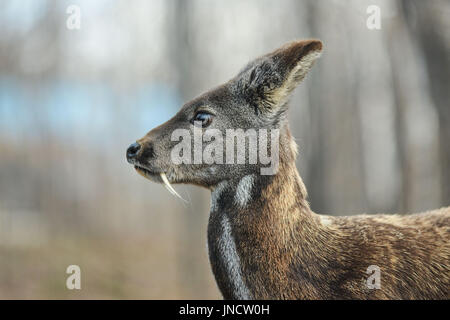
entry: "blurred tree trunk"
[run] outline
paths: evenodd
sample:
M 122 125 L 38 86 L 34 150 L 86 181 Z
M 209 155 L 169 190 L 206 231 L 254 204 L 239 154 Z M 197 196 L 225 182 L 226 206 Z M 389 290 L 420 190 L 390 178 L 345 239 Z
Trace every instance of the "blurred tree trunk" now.
M 397 10 L 398 14 L 396 18 L 385 24 L 389 31 L 385 33 L 388 44 L 388 50 L 391 57 L 392 79 L 392 84 L 395 96 L 395 100 L 397 124 L 397 134 L 402 172 L 402 186 L 403 194 L 400 211 L 405 212 L 423 211 L 439 206 L 440 202 L 439 150 L 437 141 L 439 137 L 436 115 L 430 96 L 427 79 L 423 74 L 424 67 L 422 56 L 413 35 L 409 35 L 402 10 Z
M 315 179 L 309 178 L 309 192 L 312 209 L 320 213 L 334 214 L 339 215 L 356 213 L 367 208 L 365 185 L 363 154 L 361 137 L 360 112 L 358 101 L 358 85 L 357 78 L 358 70 L 356 65 L 349 65 L 343 62 L 348 61 L 348 56 L 356 45 L 351 38 L 337 39 L 329 30 L 337 29 L 338 32 L 348 33 L 352 32 L 351 12 L 344 6 L 337 7 L 336 14 L 329 15 L 329 4 L 325 2 L 311 1 L 308 5 L 308 23 L 313 37 L 320 35 L 325 45 L 324 55 L 314 68 L 315 77 L 310 80 L 311 135 L 312 153 L 309 176 Z
M 210 265 L 198 263 L 202 260 L 202 253 L 206 253 L 206 235 L 204 227 L 208 210 L 200 205 L 208 202 L 204 194 L 199 190 L 192 190 L 190 202 L 181 214 L 180 218 L 174 224 L 181 229 L 177 233 L 179 237 L 179 251 L 177 255 L 180 259 L 178 266 L 178 282 L 182 287 L 181 292 L 187 297 L 194 299 L 204 297 L 204 292 L 202 292 L 207 286 L 206 279 L 206 275 L 209 270 L 204 269 Z M 197 56 L 191 41 L 193 36 L 191 32 L 193 19 L 192 10 L 193 1 L 177 0 L 169 3 L 168 36 L 171 40 L 169 47 L 170 57 L 177 73 L 176 80 L 177 91 L 181 94 L 182 101 L 187 101 L 193 98 L 191 93 L 198 92 L 197 82 L 193 80 L 198 78 L 196 66 Z
M 439 127 L 439 137 L 441 176 L 441 191 L 442 205 L 450 205 L 450 92 L 449 88 L 450 78 L 450 22 L 449 18 L 450 8 L 450 2 L 445 0 L 427 1 L 408 0 L 402 2 L 407 24 L 411 34 L 417 35 L 426 64 L 431 95 L 435 107 L 438 115 Z

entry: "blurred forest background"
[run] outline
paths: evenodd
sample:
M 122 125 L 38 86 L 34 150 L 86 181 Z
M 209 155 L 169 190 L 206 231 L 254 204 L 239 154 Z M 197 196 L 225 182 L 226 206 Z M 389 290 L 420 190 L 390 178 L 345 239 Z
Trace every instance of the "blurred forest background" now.
M 170 195 L 161 185 L 153 184 L 139 176 L 125 160 L 125 151 L 129 144 L 172 116 L 186 101 L 234 76 L 248 61 L 293 39 L 320 38 L 325 44 L 324 54 L 291 100 L 290 118 L 291 128 L 300 146 L 299 169 L 309 191 L 312 209 L 321 213 L 336 214 L 414 212 L 450 205 L 450 0 L 362 1 L 233 0 L 223 1 L 189 0 L 70 0 L 0 0 L 0 298 L 161 298 L 220 298 L 208 261 L 206 246 L 206 230 L 209 208 L 209 192 L 194 187 L 175 186 L 190 203 L 185 205 Z M 66 290 L 66 267 L 72 264 L 81 266 L 82 290 Z M 381 8 L 381 30 L 368 30 L 366 8 L 373 3 Z M 81 30 L 68 30 L 66 8 L 72 4 L 81 7 Z

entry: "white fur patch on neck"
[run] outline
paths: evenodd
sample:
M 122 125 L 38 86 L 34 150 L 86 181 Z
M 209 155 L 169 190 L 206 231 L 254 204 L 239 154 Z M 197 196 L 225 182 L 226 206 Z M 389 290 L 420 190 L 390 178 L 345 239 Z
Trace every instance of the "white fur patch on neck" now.
M 234 199 L 235 204 L 241 207 L 245 207 L 248 203 L 251 198 L 253 185 L 254 183 L 254 176 L 252 175 L 245 175 L 239 182 L 236 188 L 236 193 Z
M 237 299 L 241 299 L 246 300 L 251 299 L 251 296 L 249 290 L 244 282 L 242 274 L 240 259 L 238 254 L 232 233 L 231 225 L 227 215 L 223 214 L 221 218 L 221 222 L 222 232 L 219 239 L 218 244 L 221 255 L 226 272 L 233 291 L 233 296 Z
M 210 207 L 211 212 L 215 211 L 219 209 L 218 205 L 218 201 L 226 188 L 228 186 L 228 182 L 227 181 L 223 181 L 217 184 L 217 185 L 211 193 L 211 209 Z

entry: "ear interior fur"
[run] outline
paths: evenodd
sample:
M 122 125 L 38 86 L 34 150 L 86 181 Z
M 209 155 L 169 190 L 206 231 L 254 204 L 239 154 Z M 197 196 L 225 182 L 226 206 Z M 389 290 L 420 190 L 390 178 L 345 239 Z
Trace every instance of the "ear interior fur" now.
M 278 106 L 284 104 L 287 100 L 290 94 L 295 88 L 304 78 L 311 68 L 316 60 L 321 56 L 321 50 L 311 50 L 304 54 L 295 64 L 292 70 L 288 71 L 286 77 L 281 86 L 267 93 L 268 95 L 272 95 L 271 100 L 275 102 Z
M 306 75 L 311 68 L 315 60 L 320 57 L 322 49 L 322 42 L 318 40 L 306 40 L 292 42 L 287 44 L 273 52 L 258 59 L 251 63 L 240 73 L 239 78 L 245 95 L 250 103 L 262 111 L 273 111 L 279 106 L 283 106 L 287 101 L 290 94 Z

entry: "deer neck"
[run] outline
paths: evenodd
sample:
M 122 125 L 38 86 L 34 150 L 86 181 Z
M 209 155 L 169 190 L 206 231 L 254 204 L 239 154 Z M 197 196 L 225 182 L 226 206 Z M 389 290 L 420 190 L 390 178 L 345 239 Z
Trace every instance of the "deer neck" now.
M 277 174 L 270 176 L 253 174 L 221 182 L 212 191 L 211 211 L 208 229 L 208 245 L 211 264 L 220 290 L 226 299 L 274 298 L 273 294 L 283 292 L 282 286 L 289 284 L 282 282 L 287 279 L 293 262 L 301 260 L 305 262 L 314 255 L 314 245 L 318 240 L 321 225 L 319 217 L 311 211 L 306 200 L 306 190 L 295 166 L 295 161 L 281 161 Z

